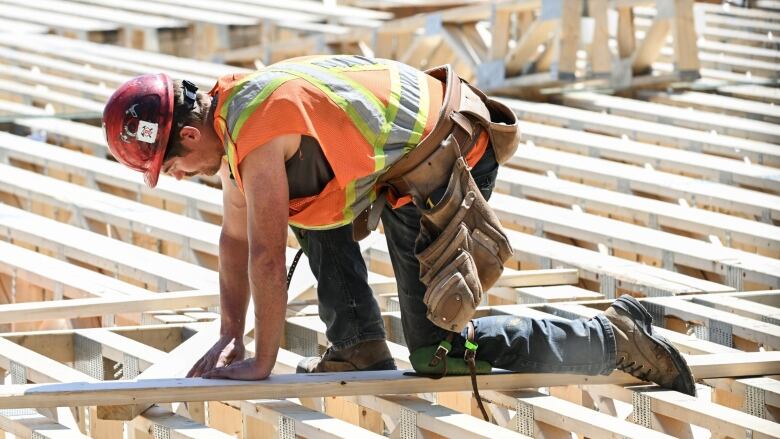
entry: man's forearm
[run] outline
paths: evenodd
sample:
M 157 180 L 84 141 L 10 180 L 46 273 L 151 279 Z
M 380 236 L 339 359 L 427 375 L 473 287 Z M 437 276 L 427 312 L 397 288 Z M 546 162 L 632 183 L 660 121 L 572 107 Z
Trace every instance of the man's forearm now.
M 219 260 L 220 287 L 221 323 L 220 336 L 234 336 L 239 337 L 243 335 L 250 294 L 250 290 L 248 278 L 248 243 L 244 240 L 236 239 L 222 233 L 220 237 Z
M 286 275 L 284 252 L 279 260 L 271 260 L 267 258 L 257 258 L 261 260 L 250 262 L 250 280 L 252 295 L 254 301 L 256 358 L 263 364 L 273 367 L 278 350 L 283 329 L 287 306 Z

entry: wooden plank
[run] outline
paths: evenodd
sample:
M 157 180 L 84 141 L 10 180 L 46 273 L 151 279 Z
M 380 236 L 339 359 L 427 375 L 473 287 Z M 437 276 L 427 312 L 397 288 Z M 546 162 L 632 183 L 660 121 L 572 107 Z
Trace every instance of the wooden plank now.
M 512 48 L 506 56 L 506 72 L 508 76 L 516 75 L 522 72 L 525 67 L 532 59 L 537 52 L 538 46 L 546 41 L 550 38 L 550 34 L 558 24 L 558 19 L 534 21 L 527 31 L 525 31 L 515 47 Z
M 78 76 L 84 80 L 88 79 L 95 82 L 104 81 L 109 84 L 117 86 L 132 78 L 128 75 L 121 75 L 113 72 L 91 69 L 83 64 L 72 62 L 59 60 L 44 56 L 6 48 L 7 47 L 0 47 L 0 59 L 18 66 L 25 66 L 31 68 L 38 68 L 44 71 L 51 71 L 74 75 Z
M 780 218 L 780 210 L 776 207 L 778 196 L 719 183 L 711 182 L 624 164 L 538 147 L 521 147 L 518 153 L 511 162 L 512 166 L 545 172 L 551 170 L 563 178 L 598 182 L 598 186 L 605 186 L 624 192 L 650 193 L 661 199 L 673 201 L 684 199 L 692 205 L 757 220 L 771 224 L 773 220 Z
M 41 11 L 31 14 L 28 9 L 5 4 L 0 6 L 0 16 L 25 22 L 30 22 L 51 27 L 65 33 L 69 31 L 78 33 L 89 32 L 95 32 L 116 31 L 118 28 L 116 24 L 109 23 L 104 21 L 91 19 L 69 14 L 47 12 Z
M 591 72 L 596 77 L 605 77 L 612 74 L 612 56 L 609 46 L 608 6 L 606 0 L 589 0 L 588 7 L 588 12 L 593 21 L 593 33 L 590 51 Z
M 693 10 L 694 0 L 673 0 L 674 18 L 672 25 L 672 34 L 673 40 L 675 70 L 681 73 L 684 78 L 698 78 L 700 65 L 697 44 L 697 36 L 694 21 Z
M 736 98 L 696 92 L 684 92 L 686 93 L 672 95 L 660 93 L 652 95 L 650 99 L 658 102 L 662 102 L 680 106 L 694 106 L 711 110 L 728 112 L 747 115 L 749 117 L 760 120 L 764 120 L 775 123 L 780 122 L 780 109 L 773 105 L 740 99 Z
M 110 299 L 127 300 L 132 296 L 142 300 L 153 296 L 149 291 L 96 272 L 4 242 L 0 240 L 0 271 L 8 275 L 17 276 L 41 287 L 69 298 L 89 297 Z M 9 319 L 34 317 L 36 312 L 27 307 L 35 306 L 34 302 L 25 304 L 5 305 L 10 312 Z M 80 310 L 70 317 L 66 314 L 56 312 L 61 318 L 74 318 L 80 315 Z M 49 317 L 39 316 L 43 318 L 54 318 L 50 314 Z M 32 314 L 25 315 L 25 311 Z M 101 314 L 91 314 L 95 316 Z
M 726 135 L 702 135 L 702 131 L 639 120 L 618 116 L 601 114 L 593 112 L 554 105 L 525 102 L 518 100 L 500 99 L 525 120 L 560 125 L 574 129 L 618 136 L 625 136 L 630 139 L 651 143 L 704 152 L 711 154 L 742 159 L 747 156 L 754 163 L 780 167 L 780 146 L 768 143 L 754 141 Z
M 526 304 L 535 303 L 593 300 L 604 299 L 604 295 L 571 285 L 562 285 L 560 286 L 530 287 L 517 288 L 517 294 L 519 298 L 518 303 Z
M 192 74 L 197 77 L 204 76 L 213 78 L 232 73 L 247 73 L 253 70 L 228 65 L 157 53 L 153 53 L 143 50 L 138 50 L 122 47 L 104 45 L 82 40 L 78 40 L 52 35 L 43 35 L 38 37 L 27 39 L 26 43 L 34 42 L 35 45 L 58 49 L 62 49 L 87 53 L 110 59 L 115 59 L 163 69 L 172 69 L 183 73 Z M 18 45 L 12 39 L 3 39 L 2 44 L 7 47 L 30 48 L 28 44 Z
M 709 307 L 676 298 L 649 298 L 645 301 L 663 306 L 665 315 L 674 317 L 687 322 L 695 322 L 709 328 L 715 325 L 725 325 L 729 327 L 733 336 L 741 337 L 772 349 L 776 349 L 780 344 L 780 327 L 770 323 L 744 317 Z M 727 340 L 726 345 L 733 344 L 733 340 Z
M 586 387 L 596 394 L 631 403 L 634 398 L 633 394 L 649 399 L 650 403 L 649 409 L 654 413 L 706 428 L 714 434 L 733 437 L 743 435 L 747 430 L 752 437 L 773 438 L 780 437 L 780 427 L 776 423 L 729 408 L 716 403 L 689 396 L 678 392 L 650 390 L 642 387 L 634 387 L 622 388 L 615 386 L 604 386 L 599 388 L 591 387 Z
M 657 17 L 653 20 L 651 25 L 642 39 L 633 55 L 632 68 L 635 74 L 642 74 L 647 72 L 658 56 L 674 21 L 674 17 Z
M 168 283 L 197 289 L 214 290 L 218 288 L 218 276 L 216 272 L 100 235 L 20 210 L 0 203 L 0 230 L 12 238 L 30 241 L 40 246 L 47 247 L 53 251 L 61 251 L 64 256 L 78 259 L 96 266 L 140 279 L 145 279 L 155 285 L 161 290 L 165 290 Z
M 2 18 L 0 21 L 0 28 L 4 29 L 4 31 L 19 34 L 47 34 L 50 30 L 48 26 L 30 23 L 21 22 L 17 20 Z
M 31 16 L 36 16 L 41 13 L 47 14 L 51 13 L 65 16 L 61 18 L 66 23 L 70 16 L 92 19 L 111 25 L 130 25 L 136 27 L 146 27 L 158 29 L 171 28 L 181 28 L 186 27 L 185 21 L 146 14 L 138 14 L 127 11 L 121 12 L 114 9 L 89 6 L 76 2 L 66 1 L 39 0 L 35 2 L 30 2 L 23 0 L 3 0 L 3 4 L 11 4 L 26 9 Z
M 183 416 L 177 415 L 159 407 L 153 407 L 148 410 L 134 422 L 134 427 L 152 433 L 155 438 L 161 435 L 174 439 L 226 439 L 235 437 L 235 436 L 227 434 L 216 429 L 207 427 Z
M 587 92 L 580 93 L 570 93 L 564 96 L 563 102 L 567 105 L 573 106 L 594 111 L 604 111 L 613 114 L 706 131 L 714 131 L 720 134 L 735 136 L 772 143 L 780 143 L 780 128 L 776 125 L 767 122 L 697 110 L 677 108 L 682 104 L 673 105 L 645 102 L 637 100 Z
M 698 177 L 717 182 L 743 186 L 773 193 L 780 194 L 780 170 L 773 167 L 751 164 L 729 158 L 719 157 L 701 153 L 665 147 L 624 139 L 521 121 L 518 125 L 526 141 L 532 141 L 535 145 L 544 146 L 597 158 L 601 158 L 623 163 L 631 163 L 641 166 L 649 165 L 658 170 L 678 174 Z
M 496 187 L 496 191 L 516 196 L 545 200 L 552 203 L 566 205 L 578 205 L 585 211 L 665 230 L 681 230 L 695 236 L 704 237 L 710 235 L 719 236 L 724 245 L 733 247 L 746 246 L 757 248 L 759 253 L 768 253 L 774 256 L 780 248 L 780 230 L 775 226 L 711 211 L 681 205 L 614 191 L 565 180 L 503 167 L 499 171 Z
M 732 96 L 743 99 L 748 99 L 767 102 L 768 103 L 780 104 L 780 89 L 755 85 L 725 85 L 717 88 L 718 93 Z
M 550 233 L 592 243 L 609 242 L 611 246 L 628 252 L 641 254 L 659 259 L 670 258 L 666 263 L 692 267 L 725 276 L 732 270 L 741 270 L 745 279 L 775 287 L 780 286 L 780 260 L 766 257 L 701 241 L 614 220 L 532 201 L 519 199 L 496 193 L 491 199 L 491 205 L 502 220 L 506 223 L 533 229 L 538 233 Z M 674 266 L 666 266 L 664 268 L 674 270 Z
M 150 196 L 161 197 L 170 202 L 187 207 L 186 213 L 190 216 L 198 217 L 197 211 L 201 211 L 220 216 L 221 222 L 222 206 L 222 195 L 220 190 L 189 181 L 178 181 L 169 176 L 161 175 L 156 188 L 152 190 L 146 186 L 140 173 L 131 170 L 120 164 L 103 159 L 88 156 L 22 137 L 0 132 L 0 156 L 5 156 L 21 161 L 82 176 L 88 180 L 93 180 L 98 183 L 132 191 L 137 197 Z M 83 133 L 83 135 L 94 136 L 95 132 L 90 130 Z
M 780 323 L 780 308 L 764 304 L 733 296 L 713 295 L 712 297 L 704 296 L 694 296 L 690 298 L 695 303 L 707 306 L 736 315 L 742 316 L 759 321 Z M 777 299 L 780 300 L 780 295 L 779 293 Z
M 289 401 L 269 400 L 256 400 L 241 401 L 241 411 L 244 415 L 261 420 L 271 425 L 280 432 L 284 429 L 286 433 L 292 434 L 296 437 L 337 438 L 348 437 L 362 437 L 379 439 L 385 436 L 374 433 L 344 421 Z
M 112 225 L 132 232 L 131 236 L 146 235 L 183 247 L 181 258 L 190 262 L 197 263 L 193 250 L 217 256 L 220 230 L 219 226 L 183 216 L 73 184 L 58 181 L 52 178 L 9 166 L 0 164 L 0 191 L 12 194 L 20 198 L 46 203 L 54 208 L 73 212 L 73 223 L 85 223 L 89 220 Z
M 93 382 L 93 378 L 53 360 L 24 348 L 4 339 L 0 338 L 0 365 L 9 360 L 26 367 L 27 379 L 37 383 L 60 382 Z M 181 417 L 170 415 L 165 415 L 162 411 L 158 410 L 144 416 L 147 425 L 156 424 L 167 429 L 187 428 L 170 437 L 201 438 L 222 436 L 214 436 L 215 430 L 194 423 Z M 148 359 L 148 354 L 138 354 L 138 348 L 148 351 L 152 349 L 125 338 L 122 342 L 122 352 L 129 352 Z M 102 330 L 96 331 L 80 331 L 80 333 L 93 339 L 97 337 L 100 343 L 111 343 L 106 337 L 110 335 L 116 338 L 120 336 Z
M 532 410 L 531 421 L 542 422 L 549 425 L 562 427 L 565 431 L 574 431 L 587 437 L 599 437 L 619 439 L 624 437 L 631 438 L 672 438 L 670 436 L 618 418 L 591 410 L 574 403 L 552 396 L 533 391 L 512 391 L 503 393 L 488 391 L 484 396 L 490 401 L 515 410 L 524 406 L 530 406 Z M 518 413 L 518 422 L 523 422 L 528 418 L 523 418 L 523 414 Z
M 207 380 L 198 378 L 156 379 L 90 383 L 78 382 L 66 384 L 20 385 L 5 386 L 0 391 L 0 408 L 53 407 L 62 404 L 62 395 L 67 394 L 69 403 L 78 405 L 121 404 L 130 398 L 139 403 L 270 398 L 275 399 L 291 397 L 340 396 L 367 394 L 402 394 L 468 390 L 471 385 L 469 376 L 451 376 L 436 380 L 405 375 L 403 371 L 373 371 L 321 374 L 296 374 L 273 376 L 266 380 L 257 382 L 222 380 Z M 722 355 L 718 354 L 690 356 L 686 359 L 695 376 L 701 379 L 725 376 L 731 377 L 780 374 L 780 352 L 752 352 Z M 609 376 L 587 376 L 560 374 L 524 374 L 496 373 L 477 377 L 480 389 L 521 388 L 538 386 L 540 382 L 550 386 L 589 384 L 626 384 L 636 382 L 633 378 L 621 372 L 615 372 Z
M 45 90 L 11 81 L 3 80 L 0 79 L 0 92 L 8 94 L 12 94 L 23 98 L 39 100 L 48 103 L 56 104 L 60 107 L 73 110 L 98 113 L 102 114 L 103 104 L 99 102 L 71 95 L 49 90 Z
M 30 438 L 37 439 L 41 438 L 54 439 L 85 439 L 89 437 L 77 430 L 72 429 L 50 419 L 34 410 L 24 411 L 13 410 L 6 413 L 0 410 L 0 430 L 14 435 L 15 438 L 21 438 L 26 439 Z
M 159 61 L 151 65 L 141 62 L 134 58 L 127 60 L 106 57 L 101 54 L 83 51 L 76 47 L 67 47 L 61 44 L 56 46 L 39 42 L 35 39 L 24 40 L 12 39 L 7 36 L 0 35 L 0 44 L 9 48 L 46 56 L 46 59 L 60 59 L 68 62 L 87 63 L 91 65 L 93 69 L 126 74 L 132 77 L 145 73 L 152 69 L 165 73 L 175 78 L 186 78 L 199 86 L 207 89 L 213 86 L 215 78 L 188 71 L 180 71 L 175 68 L 179 63 L 171 63 L 166 66 L 161 66 Z M 150 55 L 150 60 L 155 58 Z
M 183 291 L 137 297 L 114 297 L 75 299 L 64 301 L 32 302 L 0 305 L 0 323 L 9 323 L 29 321 L 40 321 L 54 319 L 88 317 L 114 314 L 197 307 L 210 307 L 219 305 L 219 294 L 211 291 Z

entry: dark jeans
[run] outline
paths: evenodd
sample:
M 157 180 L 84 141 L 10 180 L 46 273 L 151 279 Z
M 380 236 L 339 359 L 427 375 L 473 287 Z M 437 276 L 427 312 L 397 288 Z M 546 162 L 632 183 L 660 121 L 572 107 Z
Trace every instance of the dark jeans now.
M 495 367 L 522 372 L 566 372 L 584 374 L 609 374 L 615 367 L 615 339 L 610 323 L 602 316 L 587 320 L 541 319 L 512 316 L 491 316 L 474 320 L 478 359 L 487 361 Z M 384 339 L 385 333 L 379 308 L 367 280 L 367 270 L 358 244 L 352 240 L 351 225 L 336 229 L 319 231 L 293 229 L 309 259 L 312 271 L 318 280 L 319 313 L 327 328 L 326 335 L 336 350 L 364 341 Z M 420 211 L 412 204 L 396 209 L 385 209 L 381 218 L 396 279 L 404 334 L 410 352 L 421 347 L 438 344 L 448 333 L 428 320 L 423 299 L 426 287 L 419 281 L 419 264 L 414 255 L 414 245 L 419 229 Z M 471 172 L 484 197 L 488 200 L 494 187 L 498 167 L 492 149 L 488 150 Z M 453 344 L 452 356 L 462 356 L 464 338 L 461 334 Z

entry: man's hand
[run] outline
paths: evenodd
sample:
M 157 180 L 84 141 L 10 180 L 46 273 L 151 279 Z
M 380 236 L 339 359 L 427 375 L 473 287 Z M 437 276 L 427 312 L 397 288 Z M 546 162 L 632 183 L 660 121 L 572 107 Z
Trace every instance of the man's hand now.
M 261 361 L 254 358 L 250 358 L 230 365 L 226 367 L 217 368 L 203 374 L 202 377 L 208 379 L 214 379 L 219 378 L 241 380 L 262 380 L 268 377 L 273 367 L 273 361 Z
M 229 336 L 222 336 L 215 344 L 191 369 L 187 374 L 187 378 L 194 377 L 201 377 L 207 372 L 211 371 L 215 368 L 221 368 L 231 364 L 235 359 L 243 360 L 245 352 L 245 348 L 241 337 L 237 338 Z

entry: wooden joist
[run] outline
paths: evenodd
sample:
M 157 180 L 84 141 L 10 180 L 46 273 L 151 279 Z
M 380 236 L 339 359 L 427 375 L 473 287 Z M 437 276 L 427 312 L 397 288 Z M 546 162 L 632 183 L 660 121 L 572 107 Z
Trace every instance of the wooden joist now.
M 742 161 L 695 152 L 653 145 L 620 138 L 525 122 L 520 122 L 519 126 L 527 142 L 531 141 L 536 145 L 614 161 L 648 167 L 662 171 L 762 190 L 780 195 L 780 170 L 768 166 L 748 164 Z
M 217 273 L 201 267 L 84 230 L 11 207 L 0 203 L 0 231 L 12 239 L 39 246 L 64 257 L 73 258 L 97 267 L 147 282 L 155 288 L 164 291 L 171 287 L 215 290 L 218 286 Z
M 755 251 L 761 254 L 777 255 L 780 248 L 780 231 L 774 226 L 742 218 L 702 209 L 592 186 L 546 175 L 541 175 L 514 169 L 504 168 L 499 170 L 496 186 L 497 191 L 505 194 L 539 200 L 545 200 L 553 204 L 568 206 L 578 206 L 585 211 L 643 225 L 650 228 L 673 231 L 684 231 L 683 235 L 705 239 L 709 236 L 717 236 L 723 245 Z
M 645 102 L 601 94 L 584 92 L 582 93 L 571 93 L 564 95 L 563 100 L 564 104 L 596 111 L 605 111 L 611 114 L 626 116 L 661 123 L 680 126 L 705 131 L 714 131 L 722 134 L 773 143 L 780 143 L 780 128 L 775 124 L 738 117 L 712 113 L 698 110 L 676 108 L 683 107 L 682 103 L 676 106 Z
M 780 147 L 774 144 L 749 140 L 732 136 L 716 134 L 703 135 L 702 131 L 659 123 L 643 121 L 620 116 L 599 114 L 594 112 L 548 104 L 543 104 L 504 99 L 503 102 L 510 106 L 521 118 L 531 121 L 556 125 L 562 125 L 569 128 L 606 134 L 620 137 L 624 135 L 637 141 L 657 144 L 741 159 L 747 157 L 754 163 L 780 167 Z
M 68 384 L 19 385 L 6 386 L 0 390 L 0 408 L 55 407 L 62 404 L 62 395 L 67 394 L 69 404 L 82 405 L 120 404 L 128 400 L 143 403 L 271 398 L 331 396 L 344 396 L 366 394 L 402 394 L 469 390 L 471 385 L 469 376 L 451 376 L 436 380 L 405 375 L 404 371 L 373 371 L 318 374 L 297 374 L 273 376 L 264 381 L 254 382 L 222 380 L 208 380 L 196 378 L 135 380 L 116 382 L 75 382 Z M 719 354 L 688 356 L 687 361 L 694 375 L 702 379 L 710 378 L 778 374 L 780 370 L 780 352 L 754 352 L 724 355 Z M 635 379 L 621 372 L 615 372 L 609 376 L 590 376 L 559 374 L 517 374 L 498 372 L 477 377 L 480 389 L 527 388 L 542 382 L 550 386 L 560 386 L 586 384 L 622 384 L 635 383 Z

